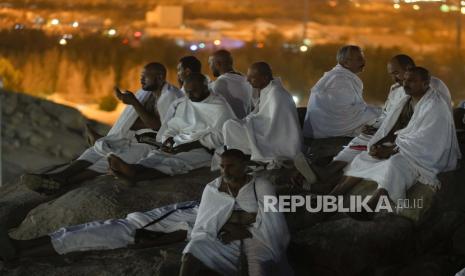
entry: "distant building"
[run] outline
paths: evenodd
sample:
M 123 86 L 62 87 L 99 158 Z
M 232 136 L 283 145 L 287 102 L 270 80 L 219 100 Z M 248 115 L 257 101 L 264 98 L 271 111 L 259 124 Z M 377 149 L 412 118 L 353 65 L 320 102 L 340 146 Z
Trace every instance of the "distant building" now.
M 146 12 L 146 22 L 150 25 L 155 25 L 159 27 L 166 28 L 180 28 L 183 24 L 183 6 L 169 6 L 159 5 L 154 10 Z

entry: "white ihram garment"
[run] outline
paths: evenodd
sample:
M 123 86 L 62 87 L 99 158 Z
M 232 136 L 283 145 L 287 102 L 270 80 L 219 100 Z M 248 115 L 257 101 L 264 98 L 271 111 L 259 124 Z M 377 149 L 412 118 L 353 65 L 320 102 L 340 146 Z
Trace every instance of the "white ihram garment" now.
M 248 257 L 249 267 L 272 261 L 280 268 L 276 275 L 285 275 L 287 268 L 286 249 L 290 239 L 285 219 L 282 213 L 276 212 L 264 212 L 264 195 L 275 195 L 274 189 L 268 180 L 261 178 L 254 178 L 240 189 L 236 198 L 218 190 L 222 181 L 220 177 L 205 186 L 198 212 L 197 219 L 191 234 L 191 240 L 182 253 L 192 254 L 210 268 L 224 275 L 234 275 L 237 271 L 240 255 L 240 241 L 234 241 L 228 244 L 223 244 L 217 237 L 220 230 L 227 221 L 234 210 L 241 210 L 252 213 L 257 213 L 256 222 L 248 229 L 253 237 L 244 241 L 245 249 L 253 247 L 254 251 Z
M 97 140 L 92 147 L 88 148 L 78 159 L 87 161 L 93 163 L 88 169 L 101 173 L 108 172 L 108 163 L 105 157 L 111 153 L 117 155 L 126 162 L 132 164 L 136 162 L 147 155 L 154 147 L 148 144 L 138 143 L 135 137 L 136 132 L 129 130 L 136 121 L 139 116 L 133 106 L 127 105 L 107 135 Z M 157 111 L 160 117 L 160 121 L 163 122 L 165 116 L 168 108 L 175 99 L 183 96 L 182 92 L 170 84 L 166 83 L 163 87 L 161 93 L 156 102 Z M 139 90 L 136 94 L 136 98 L 144 105 L 151 95 L 150 91 Z M 143 132 L 154 132 L 150 129 L 140 130 Z
M 354 137 L 359 134 L 363 125 L 374 123 L 380 112 L 379 108 L 368 106 L 363 99 L 363 84 L 360 78 L 349 70 L 338 64 L 331 70 L 325 73 L 322 77 L 311 90 L 304 123 L 303 131 L 304 137 L 317 138 L 342 137 L 340 136 Z
M 345 170 L 345 175 L 367 179 L 377 182 L 379 188 L 383 188 L 387 190 L 391 199 L 395 201 L 400 198 L 404 198 L 408 189 L 417 181 L 435 187 L 440 187 L 440 183 L 437 177 L 438 173 L 455 169 L 457 165 L 457 160 L 460 156 L 454 125 L 449 107 L 436 91 L 430 88 L 415 106 L 413 115 L 406 127 L 397 131 L 397 137 L 395 143 L 400 151 L 388 159 L 381 160 L 373 158 L 366 152 L 359 154 Z M 368 147 L 378 142 L 388 134 L 397 121 L 404 106 L 411 96 L 405 95 L 396 107 L 387 116 L 378 130 L 369 142 Z
M 291 96 L 282 85 L 279 79 L 274 79 L 264 88 L 260 92 L 260 96 L 259 101 L 254 110 L 248 116 L 241 120 L 230 120 L 225 123 L 223 131 L 225 145 L 229 148 L 233 148 L 238 149 L 251 156 L 251 160 L 256 161 L 265 162 L 269 164 L 268 168 L 272 168 L 279 167 L 284 160 L 293 160 L 296 155 L 301 151 L 302 143 L 302 137 L 300 124 L 298 119 L 296 106 Z
M 215 81 L 210 84 L 210 87 L 214 93 L 223 96 L 229 104 L 234 112 L 237 118 L 241 119 L 248 115 L 251 111 L 252 99 L 252 87 L 247 81 L 246 77 L 235 73 L 225 73 L 218 77 Z

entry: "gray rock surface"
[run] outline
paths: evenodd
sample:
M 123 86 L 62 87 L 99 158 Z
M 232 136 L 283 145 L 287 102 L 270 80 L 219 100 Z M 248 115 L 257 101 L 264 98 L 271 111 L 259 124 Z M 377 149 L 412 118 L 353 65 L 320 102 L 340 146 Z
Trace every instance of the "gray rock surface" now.
M 109 176 L 103 176 L 86 183 L 81 187 L 73 190 L 52 201 L 46 202 L 32 210 L 12 234 L 13 237 L 20 239 L 29 239 L 45 235 L 64 226 L 79 224 L 95 220 L 102 220 L 114 218 L 124 218 L 128 213 L 147 210 L 178 202 L 200 199 L 205 184 L 216 178 L 217 174 L 210 172 L 208 168 L 197 170 L 189 174 L 138 183 L 134 186 L 129 187 L 121 181 Z

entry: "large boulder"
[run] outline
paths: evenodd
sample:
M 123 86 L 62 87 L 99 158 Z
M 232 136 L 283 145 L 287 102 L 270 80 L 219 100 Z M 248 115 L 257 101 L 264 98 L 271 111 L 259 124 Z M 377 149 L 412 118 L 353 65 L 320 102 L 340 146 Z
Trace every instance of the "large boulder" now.
M 369 272 L 378 266 L 404 260 L 414 253 L 414 242 L 413 238 L 414 224 L 408 219 L 394 215 L 378 216 L 374 221 L 358 221 L 347 217 L 318 224 L 308 229 L 303 230 L 295 234 L 292 240 L 291 255 L 297 273 L 303 275 L 359 275 L 364 272 Z
M 128 186 L 123 182 L 111 176 L 102 176 L 83 184 L 80 188 L 75 189 L 54 200 L 42 204 L 31 211 L 23 221 L 19 227 L 12 232 L 12 236 L 21 239 L 28 239 L 44 235 L 56 230 L 60 227 L 84 223 L 95 220 L 102 220 L 125 217 L 126 214 L 137 211 L 144 211 L 178 202 L 193 200 L 200 200 L 204 186 L 216 177 L 217 173 L 211 172 L 207 168 L 197 170 L 188 174 L 137 183 L 135 186 Z
M 157 247 L 142 249 L 120 249 L 114 250 L 79 253 L 74 253 L 59 257 L 36 259 L 28 259 L 22 260 L 18 267 L 11 269 L 2 269 L 2 264 L 0 261 L 0 275 L 5 276 L 32 275 L 37 276 L 60 276 L 64 275 L 71 276 L 94 275 L 105 276 L 121 276 L 130 275 L 151 276 L 153 275 L 166 276 L 178 275 L 179 271 L 181 259 L 181 252 L 186 243 L 181 243 L 183 242 L 166 247 Z

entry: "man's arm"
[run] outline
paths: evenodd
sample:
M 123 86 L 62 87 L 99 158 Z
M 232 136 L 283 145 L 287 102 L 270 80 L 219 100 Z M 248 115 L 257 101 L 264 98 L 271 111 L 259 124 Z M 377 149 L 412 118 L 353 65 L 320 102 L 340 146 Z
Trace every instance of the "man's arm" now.
M 257 213 L 250 213 L 243 211 L 233 211 L 233 212 L 227 222 L 224 224 L 219 233 L 219 237 L 223 243 L 229 243 L 232 241 L 239 240 L 252 237 L 252 235 L 247 228 L 256 221 Z
M 158 129 L 160 128 L 161 124 L 160 118 L 158 113 L 153 114 L 146 110 L 144 106 L 139 101 L 131 91 L 126 90 L 125 92 L 121 92 L 120 88 L 115 87 L 115 93 L 117 98 L 124 103 L 128 105 L 132 105 L 136 111 L 142 121 L 147 128 Z

